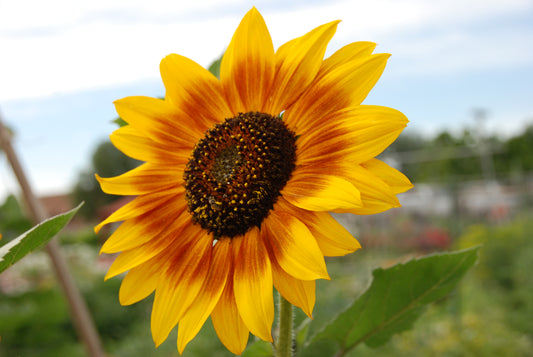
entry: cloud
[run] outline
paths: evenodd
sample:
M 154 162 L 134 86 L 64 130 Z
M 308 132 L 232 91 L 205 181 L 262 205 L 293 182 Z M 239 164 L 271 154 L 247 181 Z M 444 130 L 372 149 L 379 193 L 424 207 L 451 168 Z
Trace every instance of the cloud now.
M 253 5 L 247 1 L 234 0 L 221 2 L 214 0 L 176 2 L 171 0 L 141 1 L 99 0 L 88 2 L 57 0 L 46 1 L 26 1 L 2 2 L 0 13 L 0 46 L 4 54 L 0 57 L 0 100 L 26 98 L 122 84 L 143 79 L 158 78 L 159 61 L 168 53 L 177 52 L 193 59 L 206 66 L 223 51 L 243 14 Z M 355 40 L 370 40 L 380 43 L 379 52 L 393 52 L 397 66 L 393 67 L 392 75 L 424 75 L 447 74 L 479 68 L 488 68 L 523 65 L 531 62 L 533 49 L 523 43 L 532 43 L 533 31 L 523 31 L 514 19 L 525 12 L 531 12 L 532 2 L 525 0 L 471 0 L 467 1 L 378 0 L 374 1 L 349 1 L 311 2 L 259 1 L 256 6 L 263 12 L 276 46 L 325 22 L 340 18 L 344 19 L 331 45 L 332 50 Z

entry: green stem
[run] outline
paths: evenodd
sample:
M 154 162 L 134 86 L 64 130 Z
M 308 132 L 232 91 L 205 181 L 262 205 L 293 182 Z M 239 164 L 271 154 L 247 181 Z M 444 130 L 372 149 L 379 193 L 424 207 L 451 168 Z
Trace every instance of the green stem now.
M 275 353 L 276 357 L 293 357 L 293 305 L 289 302 L 279 294 L 280 317 L 279 318 L 279 335 L 276 347 Z

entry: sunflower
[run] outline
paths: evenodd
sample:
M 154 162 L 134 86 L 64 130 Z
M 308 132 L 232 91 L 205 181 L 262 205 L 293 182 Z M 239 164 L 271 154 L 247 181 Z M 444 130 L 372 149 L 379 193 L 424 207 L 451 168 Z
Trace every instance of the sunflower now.
M 274 317 L 273 286 L 287 300 L 311 317 L 315 300 L 315 279 L 329 279 L 324 257 L 345 255 L 360 248 L 359 243 L 331 216 L 330 212 L 361 214 L 377 213 L 400 205 L 396 195 L 412 187 L 407 177 L 374 157 L 397 138 L 408 121 L 403 114 L 391 108 L 361 104 L 384 70 L 389 54 L 372 54 L 376 44 L 368 42 L 351 43 L 324 60 L 327 44 L 335 33 L 338 21 L 325 24 L 275 50 L 266 24 L 258 11 L 253 7 L 241 21 L 221 61 L 220 80 L 196 63 L 174 53 L 162 59 L 160 69 L 166 92 L 165 98 L 129 97 L 115 101 L 117 113 L 129 124 L 113 132 L 110 140 L 122 152 L 145 163 L 119 176 L 110 178 L 97 177 L 103 191 L 110 194 L 137 196 L 134 200 L 117 210 L 95 228 L 97 233 L 104 224 L 123 221 L 101 248 L 104 253 L 120 253 L 108 271 L 106 279 L 126 272 L 119 293 L 120 304 L 127 305 L 140 301 L 155 291 L 151 320 L 151 330 L 156 347 L 166 340 L 171 330 L 178 324 L 177 346 L 180 354 L 210 316 L 221 342 L 233 353 L 240 354 L 246 346 L 250 332 L 263 340 L 272 341 L 271 329 Z

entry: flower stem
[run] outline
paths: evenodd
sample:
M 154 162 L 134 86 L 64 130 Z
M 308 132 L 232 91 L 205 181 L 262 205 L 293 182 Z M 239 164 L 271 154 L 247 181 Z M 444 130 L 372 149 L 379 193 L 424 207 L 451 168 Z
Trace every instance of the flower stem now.
M 275 353 L 276 357 L 293 357 L 293 305 L 289 302 L 279 294 L 280 315 L 279 320 L 279 335 L 278 339 Z

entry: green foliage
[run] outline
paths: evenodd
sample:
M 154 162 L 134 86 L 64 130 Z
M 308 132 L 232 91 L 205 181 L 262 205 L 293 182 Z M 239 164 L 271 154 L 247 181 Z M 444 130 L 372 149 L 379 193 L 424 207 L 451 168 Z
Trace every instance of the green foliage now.
M 524 332 L 533 338 L 533 328 L 531 320 L 533 316 L 533 284 L 531 276 L 533 269 L 533 244 L 529 244 L 517 253 L 513 263 L 513 267 L 511 273 L 511 283 L 514 287 L 513 291 L 507 296 L 509 298 L 508 302 L 513 308 L 513 313 L 509 314 L 509 321 L 516 329 Z
M 389 147 L 386 152 L 389 153 L 400 152 L 408 152 L 420 150 L 426 143 L 427 140 L 418 134 L 414 133 L 402 133 Z
M 220 78 L 220 68 L 221 62 L 223 55 L 222 55 L 216 60 L 209 66 L 208 69 L 212 74 L 218 78 Z
M 531 144 L 533 141 L 533 126 L 528 126 L 522 134 L 516 136 L 511 138 L 503 144 L 503 153 L 501 162 L 498 162 L 498 168 L 502 170 L 512 171 L 516 170 L 533 171 L 533 145 Z
M 31 223 L 23 213 L 19 204 L 15 197 L 13 195 L 9 195 L 0 207 L 0 231 L 2 234 L 2 241 L 0 241 L 0 245 L 21 234 L 32 227 Z
M 12 296 L 0 296 L 0 330 L 2 334 L 2 343 L 0 343 L 0 356 L 46 357 L 67 356 L 86 357 L 86 353 L 79 341 L 69 315 L 69 311 L 61 292 L 57 289 L 45 289 Z M 121 280 L 114 280 L 105 282 L 100 277 L 83 294 L 105 345 L 120 349 L 121 344 L 132 344 L 123 342 L 136 329 L 136 322 L 143 319 L 149 312 L 147 304 L 138 304 L 128 307 L 122 307 L 118 304 L 117 293 Z M 149 355 L 155 348 L 149 344 L 145 355 Z M 113 356 L 131 356 L 131 354 L 114 353 Z
M 0 344 L 0 356 L 24 356 L 29 357 L 33 356 L 48 357 L 62 355 L 60 351 L 62 351 L 69 346 L 69 356 L 84 356 L 83 347 L 76 348 L 77 335 L 70 321 L 68 309 L 60 291 L 54 290 L 31 292 L 18 296 L 0 296 L 0 328 L 2 340 Z
M 305 347 L 299 355 L 308 357 L 315 356 L 336 355 L 341 356 L 363 342 L 372 347 L 380 346 L 389 340 L 393 334 L 410 329 L 415 320 L 429 303 L 439 300 L 451 292 L 463 276 L 477 261 L 477 247 L 458 252 L 437 254 L 394 266 L 388 269 L 378 269 L 373 272 L 373 282 L 369 289 L 347 310 L 341 314 L 330 324 L 312 338 L 309 345 Z
M 531 271 L 533 271 L 533 241 L 531 236 L 533 231 L 533 221 L 528 216 L 497 227 L 482 225 L 471 226 L 464 235 L 460 237 L 459 242 L 460 246 L 469 246 L 475 244 L 484 244 L 484 253 L 481 260 L 478 274 L 498 291 L 502 304 L 513 308 L 505 315 L 511 326 L 520 331 L 526 333 L 533 338 L 533 326 L 530 321 L 533 314 L 533 279 L 531 279 Z
M 272 346 L 271 343 L 265 341 L 259 340 L 258 340 L 253 343 L 248 345 L 245 351 L 243 352 L 242 357 L 271 357 L 273 354 Z
M 531 356 L 533 345 L 522 333 L 510 328 L 505 316 L 511 308 L 494 299 L 494 291 L 482 285 L 481 281 L 472 274 L 468 274 L 461 283 L 460 289 L 446 300 L 445 304 L 432 304 L 417 323 L 413 329 L 393 337 L 390 342 L 380 348 L 370 348 L 363 345 L 353 350 L 353 353 L 346 355 L 352 357 L 409 357 L 416 356 L 461 357 L 467 356 L 484 357 L 499 357 L 503 356 L 524 357 Z
M 94 227 L 92 225 L 88 225 L 74 230 L 67 230 L 63 231 L 59 238 L 59 241 L 62 246 L 79 245 L 85 244 L 100 248 L 100 244 L 99 237 L 94 231 Z
M 92 157 L 92 166 L 99 175 L 103 177 L 110 177 L 119 175 L 139 165 L 139 161 L 128 157 L 114 147 L 112 143 L 108 141 L 105 141 L 98 145 Z
M 112 121 L 120 127 L 122 127 L 128 125 L 128 123 L 121 118 L 119 117 L 118 117 Z
M 94 283 L 90 290 L 85 291 L 85 295 L 87 303 L 99 332 L 105 342 L 114 344 L 120 342 L 130 334 L 136 321 L 145 316 L 149 311 L 149 307 L 146 302 L 142 304 L 135 304 L 131 306 L 121 306 L 118 302 L 118 293 L 121 281 L 118 279 L 114 279 L 104 282 L 103 279 Z
M 309 329 L 311 325 L 312 320 L 310 318 L 306 317 L 298 327 L 296 328 L 295 333 L 295 341 L 296 345 L 303 346 L 308 337 Z
M 14 239 L 0 248 L 0 273 L 32 251 L 41 247 L 55 236 L 71 219 L 81 206 L 81 203 L 79 206 L 65 213 L 46 220 L 31 229 L 15 239 Z
M 94 174 L 95 172 L 102 177 L 111 177 L 119 175 L 138 166 L 140 162 L 125 155 L 113 146 L 111 142 L 105 141 L 98 145 L 92 157 L 92 167 L 87 171 L 80 173 L 77 184 L 75 186 L 72 193 L 73 200 L 76 202 L 84 201 L 85 204 L 80 211 L 81 215 L 87 218 L 95 218 L 99 208 L 108 204 L 119 198 L 119 196 L 109 195 L 102 192 Z
M 461 133 L 455 134 L 445 131 L 438 133 L 434 138 L 424 138 L 415 134 L 403 134 L 384 152 L 384 156 L 393 155 L 400 155 L 399 159 L 402 164 L 402 170 L 413 182 L 451 182 L 463 179 L 483 179 L 483 174 L 481 158 L 482 144 L 488 149 L 496 174 L 497 178 L 505 178 L 519 175 L 524 172 L 533 171 L 533 126 L 529 126 L 521 133 L 512 137 L 504 139 L 494 136 L 483 138 L 477 138 L 475 131 L 465 130 Z
M 439 133 L 432 139 L 425 139 L 415 135 L 402 135 L 387 149 L 386 154 L 397 153 L 404 153 L 400 159 L 403 163 L 402 170 L 412 181 L 419 182 L 437 181 L 438 182 L 449 182 L 454 180 L 458 177 L 478 178 L 482 178 L 482 171 L 479 150 L 476 146 L 471 133 L 467 129 L 459 135 L 453 135 L 446 131 Z

